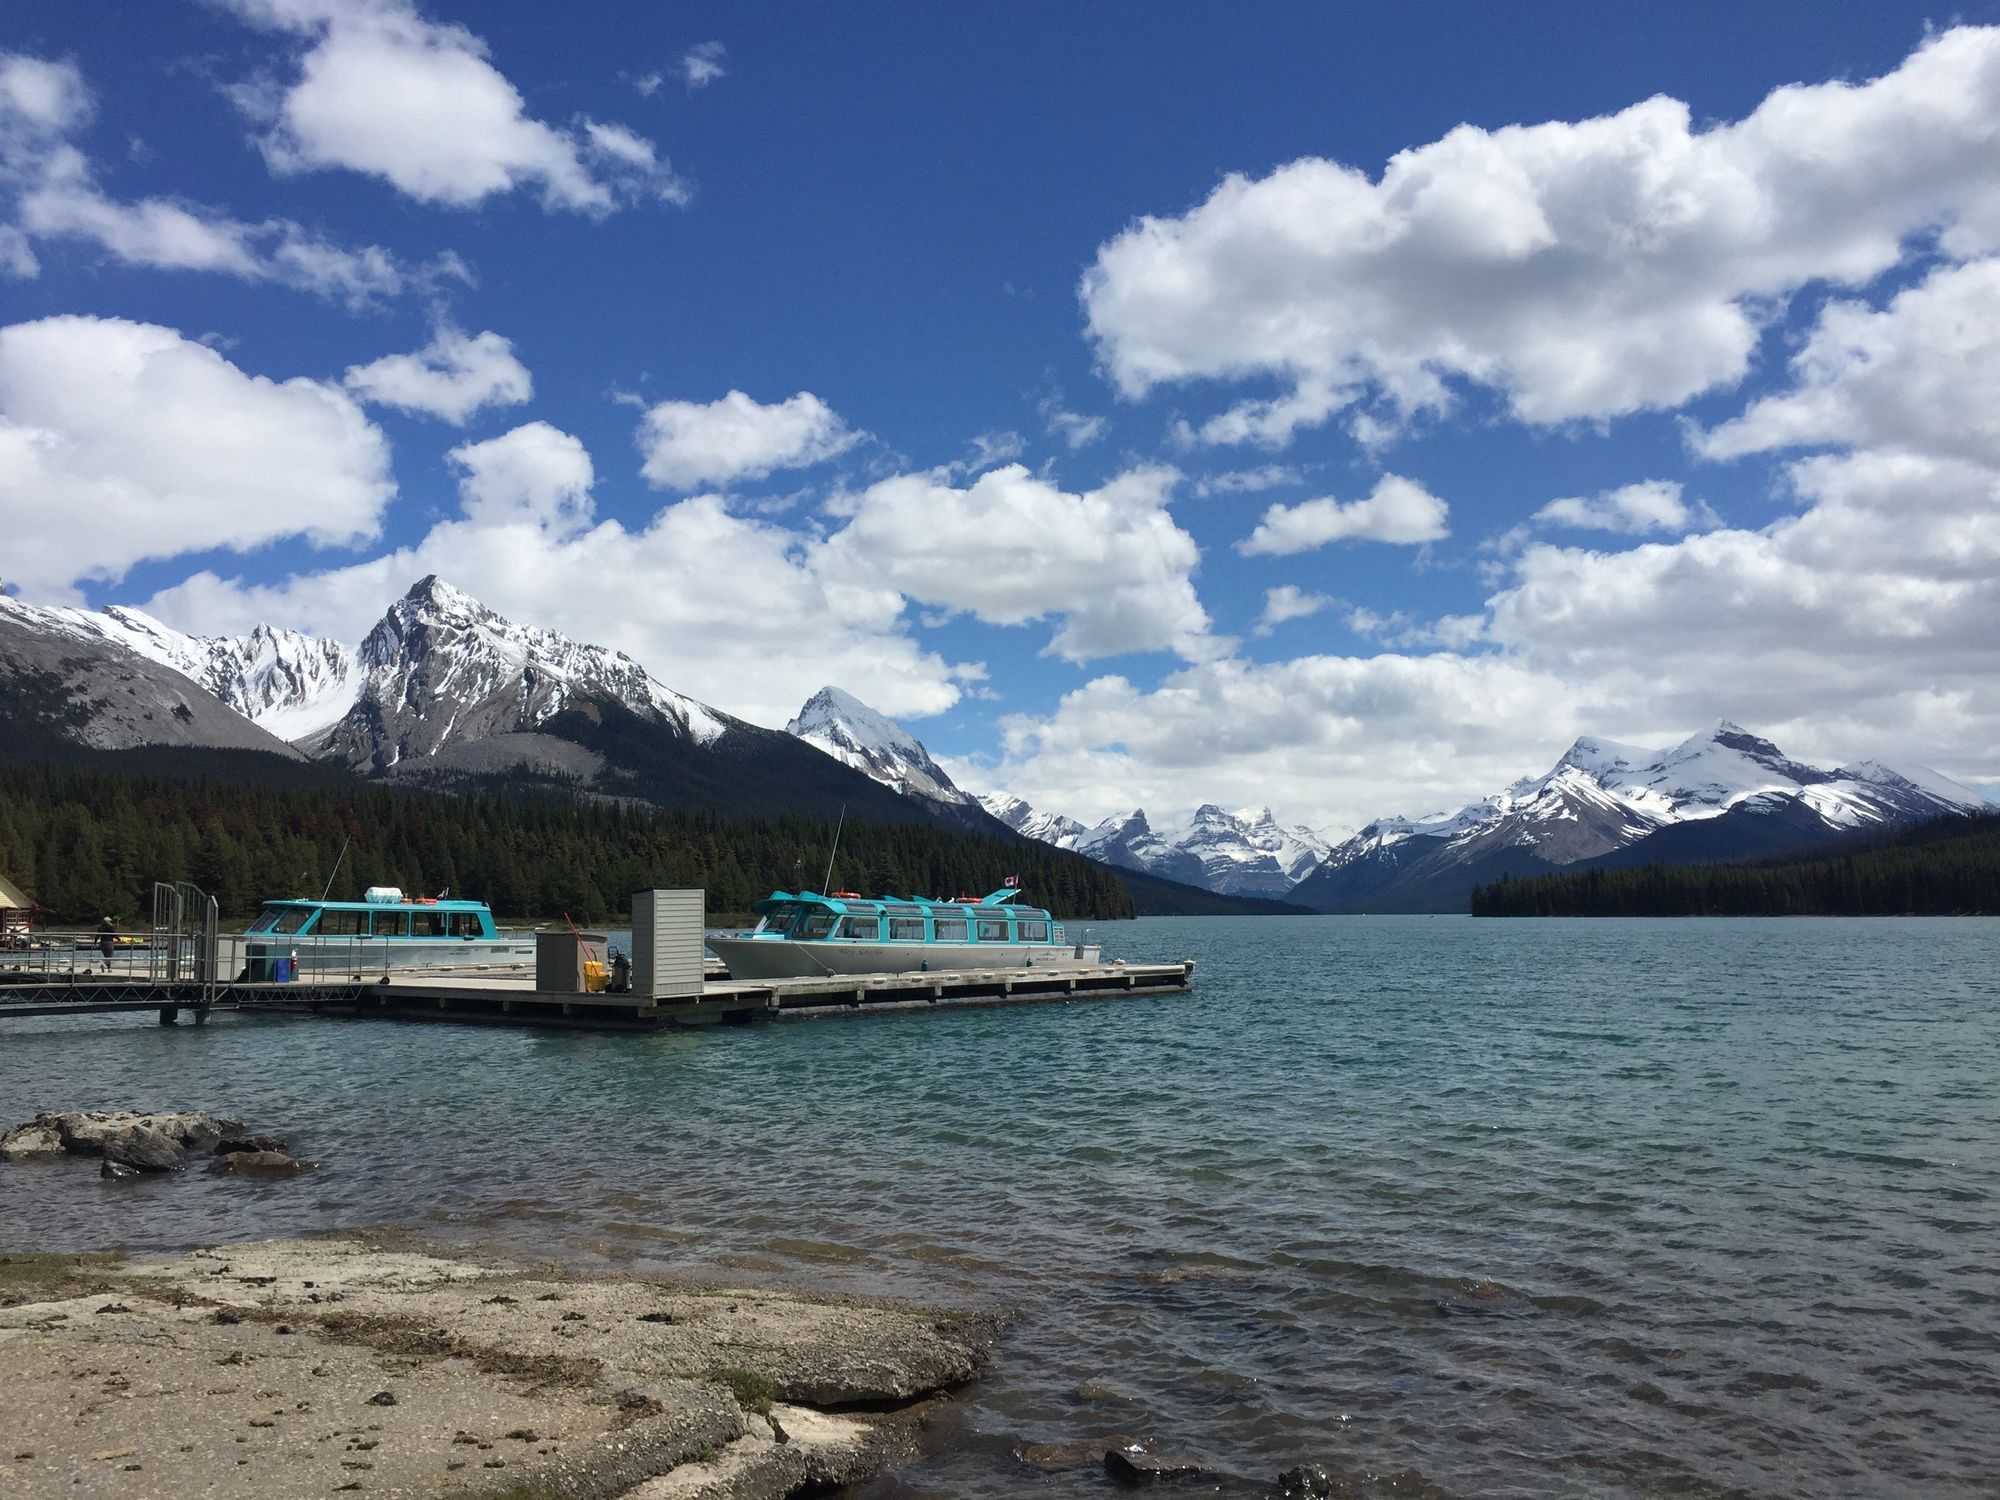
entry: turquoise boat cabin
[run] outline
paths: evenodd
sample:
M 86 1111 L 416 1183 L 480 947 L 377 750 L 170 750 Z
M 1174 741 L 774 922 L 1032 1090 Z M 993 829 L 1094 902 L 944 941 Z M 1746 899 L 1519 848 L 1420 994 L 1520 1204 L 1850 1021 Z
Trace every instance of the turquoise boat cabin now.
M 348 939 L 422 940 L 426 941 L 495 939 L 499 936 L 485 902 L 442 898 L 380 903 L 299 899 L 267 901 L 246 934 L 253 938 L 264 936 Z
M 943 944 L 983 943 L 1058 946 L 1068 943 L 1064 930 L 1046 910 L 1012 904 L 1020 890 L 1008 886 L 977 900 L 967 896 L 948 901 L 934 898 L 863 898 L 853 892 L 817 893 L 776 891 L 752 907 L 761 919 L 754 933 L 761 937 L 806 941 Z
M 532 945 L 499 933 L 486 902 L 460 899 L 406 897 L 398 887 L 370 887 L 362 901 L 269 899 L 246 931 L 246 978 L 255 982 L 286 981 L 319 971 L 351 971 L 364 962 L 372 967 L 430 967 L 532 957 Z

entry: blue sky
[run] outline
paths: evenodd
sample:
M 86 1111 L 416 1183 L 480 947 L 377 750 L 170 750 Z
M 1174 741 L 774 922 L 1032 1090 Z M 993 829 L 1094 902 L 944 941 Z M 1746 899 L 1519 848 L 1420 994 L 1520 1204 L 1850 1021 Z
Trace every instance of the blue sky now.
M 1903 6 L 1699 6 L 1605 17 L 1601 7 L 1303 7 L 1236 23 L 1202 7 L 583 7 L 236 0 L 212 4 L 9 6 L 0 311 L 0 521 L 29 542 L 0 571 L 25 598 L 143 605 L 186 630 L 235 632 L 260 618 L 353 640 L 419 572 L 436 570 L 513 616 L 628 649 L 673 687 L 768 724 L 832 680 L 905 720 L 967 781 L 1089 818 L 1141 803 L 1167 816 L 1209 799 L 1334 826 L 1449 803 L 1545 766 L 1577 732 L 1665 743 L 1726 714 L 1813 756 L 1907 755 L 1973 781 L 2000 779 L 1993 657 L 2000 436 L 1977 407 L 1957 416 L 1897 392 L 1991 388 L 1993 318 L 2000 71 L 1988 3 L 1939 19 Z

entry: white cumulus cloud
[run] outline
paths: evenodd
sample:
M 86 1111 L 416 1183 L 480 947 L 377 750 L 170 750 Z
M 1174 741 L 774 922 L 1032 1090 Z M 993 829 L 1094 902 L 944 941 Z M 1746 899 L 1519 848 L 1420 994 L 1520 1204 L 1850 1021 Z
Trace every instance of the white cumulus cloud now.
M 67 138 L 94 113 L 94 99 L 76 66 L 17 54 L 0 54 L 0 182 L 14 194 L 16 223 L 0 227 L 0 262 L 10 274 L 27 279 L 40 273 L 35 240 L 87 242 L 122 264 L 166 270 L 207 271 L 293 286 L 361 308 L 378 299 L 465 273 L 462 263 L 448 255 L 427 266 L 410 267 L 379 246 L 344 247 L 286 218 L 244 223 L 214 208 L 167 198 L 115 199 L 101 190 L 88 157 Z
M 1273 504 L 1250 536 L 1236 544 L 1243 555 L 1287 555 L 1312 550 L 1336 541 L 1361 540 L 1407 545 L 1437 541 L 1449 535 L 1447 503 L 1426 490 L 1421 484 L 1394 474 L 1384 475 L 1366 498 L 1345 503 L 1332 498 L 1317 498 L 1293 505 Z
M 547 208 L 603 215 L 625 201 L 649 198 L 685 203 L 687 189 L 650 142 L 621 126 L 579 120 L 573 127 L 555 126 L 531 115 L 518 88 L 491 62 L 484 41 L 464 26 L 428 20 L 407 0 L 224 0 L 248 23 L 299 38 L 295 78 L 255 82 L 231 93 L 260 129 L 256 140 L 270 168 L 283 174 L 338 168 L 381 178 L 418 201 L 463 207 L 524 187 L 538 189 Z
M 1257 636 L 1269 636 L 1278 626 L 1293 620 L 1310 617 L 1338 605 L 1339 601 L 1331 596 L 1304 590 L 1295 585 L 1286 584 L 1267 589 L 1261 614 L 1253 630 Z
M 860 587 L 890 589 L 929 607 L 970 614 L 991 625 L 1014 626 L 1051 618 L 1059 622 L 1046 651 L 1074 662 L 1138 651 L 1171 650 L 1195 658 L 1217 650 L 1191 578 L 1200 554 L 1194 539 L 1174 522 L 1167 506 L 1179 476 L 1171 467 L 1151 466 L 1128 470 L 1092 492 L 1068 492 L 1012 463 L 986 472 L 960 488 L 943 473 L 900 475 L 841 498 L 828 508 L 847 522 L 821 548 L 819 566 L 826 578 Z
M 515 355 L 510 340 L 490 330 L 472 336 L 448 325 L 439 327 L 428 344 L 412 353 L 387 356 L 346 370 L 343 383 L 355 396 L 372 403 L 433 416 L 461 426 L 475 413 L 489 406 L 518 405 L 531 399 L 534 390 L 530 373 Z
M 1677 481 L 1647 480 L 1610 489 L 1592 497 L 1564 497 L 1549 502 L 1533 514 L 1532 521 L 1544 525 L 1632 534 L 1651 532 L 1683 532 L 1700 526 L 1717 524 L 1717 518 L 1704 502 L 1687 503 L 1682 497 L 1682 485 Z
M 707 484 L 723 485 L 762 478 L 776 471 L 814 465 L 842 455 L 863 438 L 812 392 L 800 392 L 783 401 L 764 405 L 737 389 L 710 403 L 666 400 L 647 409 L 637 435 L 646 480 L 660 488 L 688 490 Z
M 540 420 L 514 428 L 499 437 L 453 448 L 447 456 L 460 470 L 461 507 L 467 519 L 480 524 L 502 524 L 526 520 L 538 527 L 562 533 L 590 521 L 595 467 L 582 441 Z
M 320 546 L 350 545 L 374 537 L 393 490 L 387 442 L 339 388 L 303 377 L 280 381 L 245 373 L 218 353 L 165 327 L 116 319 L 64 315 L 0 329 L 0 529 L 7 537 L 7 576 L 31 592 L 65 597 L 78 579 L 118 579 L 136 562 L 222 548 L 244 551 L 293 536 Z
M 1463 124 L 1439 140 L 1395 154 L 1377 177 L 1325 158 L 1301 158 L 1258 178 L 1232 174 L 1187 214 L 1143 218 L 1102 246 L 1079 287 L 1090 336 L 1119 391 L 1136 399 L 1162 383 L 1277 377 L 1291 394 L 1242 404 L 1193 434 L 1212 442 L 1278 442 L 1369 392 L 1403 413 L 1448 407 L 1454 377 L 1497 390 L 1519 420 L 1536 424 L 1670 408 L 1745 376 L 1765 318 L 1795 290 L 1817 280 L 1859 287 L 1898 262 L 1910 237 L 1935 231 L 1945 254 L 1963 259 L 2000 245 L 2000 28 L 1958 27 L 1931 36 L 1895 70 L 1875 80 L 1780 87 L 1744 119 L 1697 128 L 1686 104 L 1662 95 L 1600 118 L 1488 129 Z

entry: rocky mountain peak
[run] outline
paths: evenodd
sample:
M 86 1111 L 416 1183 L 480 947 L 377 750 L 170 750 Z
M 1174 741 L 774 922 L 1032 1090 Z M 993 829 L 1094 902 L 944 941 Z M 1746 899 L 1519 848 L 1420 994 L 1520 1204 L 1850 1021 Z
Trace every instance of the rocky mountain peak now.
M 955 805 L 972 805 L 975 799 L 957 787 L 920 742 L 903 727 L 843 689 L 828 684 L 813 695 L 786 727 L 788 732 L 882 784 L 907 795 Z

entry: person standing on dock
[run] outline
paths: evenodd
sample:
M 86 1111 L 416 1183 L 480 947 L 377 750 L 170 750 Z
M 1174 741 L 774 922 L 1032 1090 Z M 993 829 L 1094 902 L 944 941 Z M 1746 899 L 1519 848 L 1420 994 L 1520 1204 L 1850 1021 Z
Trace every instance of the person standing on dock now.
M 101 918 L 97 930 L 99 937 L 98 946 L 105 962 L 105 970 L 109 973 L 115 949 L 116 926 L 112 918 L 107 915 Z

